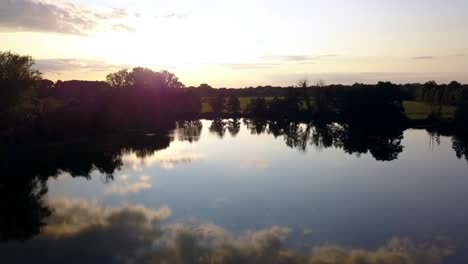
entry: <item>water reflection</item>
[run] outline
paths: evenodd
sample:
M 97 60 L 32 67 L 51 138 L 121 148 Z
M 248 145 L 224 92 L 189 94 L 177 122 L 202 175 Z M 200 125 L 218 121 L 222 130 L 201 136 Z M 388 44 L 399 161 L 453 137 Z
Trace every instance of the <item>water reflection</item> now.
M 240 132 L 241 127 L 241 123 L 239 119 L 234 119 L 226 120 L 220 119 L 216 119 L 211 122 L 211 124 L 209 130 L 212 134 L 216 135 L 220 138 L 224 137 L 226 133 L 227 130 L 231 136 L 234 137 Z
M 189 121 L 178 121 L 176 124 L 176 128 L 174 137 L 178 140 L 181 141 L 187 141 L 191 143 L 194 142 L 198 142 L 203 128 L 203 125 L 201 121 L 197 120 L 191 120 Z
M 216 263 L 220 264 L 237 263 L 288 263 L 292 264 L 307 263 L 351 264 L 366 263 L 400 263 L 404 264 L 417 263 L 440 263 L 453 253 L 453 247 L 446 240 L 439 240 L 429 243 L 417 243 L 405 238 L 394 238 L 386 244 L 374 250 L 368 250 L 357 248 L 348 248 L 335 245 L 318 245 L 304 252 L 284 247 L 291 230 L 287 227 L 275 226 L 264 229 L 234 234 L 217 225 L 206 223 L 163 223 L 171 213 L 170 208 L 151 209 L 140 206 L 126 206 L 114 208 L 104 207 L 98 204 L 77 200 L 56 200 L 51 202 L 55 210 L 42 234 L 27 244 L 9 244 L 0 247 L 1 259 L 7 263 L 28 263 L 32 262 L 51 263 L 171 263 L 190 264 L 194 263 L 207 264 Z
M 13 240 L 24 241 L 32 238 L 37 235 L 46 224 L 46 220 L 50 215 L 52 210 L 45 204 L 44 197 L 48 190 L 45 180 L 38 177 L 25 177 L 24 175 L 6 174 L 2 174 L 0 181 L 0 241 L 9 241 Z
M 468 135 L 454 135 L 452 140 L 453 144 L 453 148 L 455 151 L 458 158 L 460 159 L 464 157 L 467 161 L 468 163 Z
M 9 241 L 0 245 L 0 262 L 19 263 L 40 259 L 45 263 L 70 262 L 70 255 L 74 262 L 125 263 L 131 262 L 170 263 L 440 263 L 455 250 L 447 241 L 436 240 L 430 243 L 416 243 L 404 238 L 397 238 L 380 247 L 376 243 L 358 245 L 372 250 L 314 244 L 308 246 L 305 251 L 289 247 L 288 241 L 297 225 L 273 226 L 288 213 L 281 211 L 282 216 L 267 212 L 266 224 L 253 226 L 251 231 L 229 231 L 206 220 L 187 223 L 183 221 L 168 221 L 169 215 L 181 212 L 180 207 L 152 209 L 147 204 L 136 206 L 143 200 L 142 196 L 134 196 L 136 200 L 122 200 L 131 205 L 112 207 L 88 200 L 47 199 L 49 178 L 65 177 L 92 180 L 97 175 L 102 176 L 106 185 L 102 195 L 116 199 L 150 191 L 155 194 L 151 168 L 156 166 L 168 171 L 175 170 L 173 176 L 196 175 L 196 187 L 190 186 L 180 191 L 169 189 L 174 200 L 185 194 L 192 200 L 200 199 L 201 208 L 208 215 L 209 206 L 203 198 L 207 188 L 224 189 L 210 194 L 224 207 L 232 206 L 232 210 L 224 210 L 225 218 L 237 219 L 236 213 L 258 218 L 260 209 L 275 210 L 275 204 L 282 208 L 295 208 L 304 219 L 298 219 L 309 225 L 324 220 L 334 222 L 328 228 L 340 227 L 344 230 L 361 216 L 393 208 L 391 204 L 394 191 L 380 195 L 357 192 L 360 196 L 355 196 L 351 180 L 344 183 L 348 187 L 343 190 L 328 182 L 328 192 L 334 192 L 334 199 L 354 197 L 339 208 L 328 207 L 328 203 L 319 203 L 329 194 L 320 192 L 304 177 L 304 182 L 290 188 L 264 188 L 270 181 L 283 187 L 288 186 L 290 177 L 287 170 L 276 172 L 275 161 L 268 155 L 248 157 L 243 154 L 258 140 L 267 139 L 281 142 L 279 152 L 285 146 L 303 153 L 332 149 L 358 157 L 369 152 L 377 161 L 394 161 L 403 156 L 403 128 L 387 127 L 366 127 L 347 124 L 327 123 L 302 123 L 285 120 L 239 119 L 224 120 L 218 119 L 210 122 L 186 121 L 175 123 L 175 130 L 155 135 L 131 134 L 62 143 L 44 143 L 33 148 L 3 149 L 0 155 L 0 241 Z M 232 170 L 232 174 L 240 173 L 225 163 L 234 156 L 228 150 L 246 158 L 238 161 L 239 169 L 252 174 L 272 174 L 268 180 L 253 179 L 245 185 L 235 185 L 237 180 L 228 180 L 221 186 L 214 186 L 213 177 L 223 178 Z M 220 155 L 205 157 L 203 153 L 179 151 L 174 147 L 182 143 L 190 146 L 207 144 L 219 149 L 220 137 L 226 142 Z M 453 148 L 458 158 L 467 158 L 468 138 L 463 135 L 451 135 Z M 238 192 L 239 196 L 249 197 L 250 188 L 255 195 L 254 211 L 237 200 L 228 198 Z M 200 169 L 194 166 L 188 171 L 176 170 L 183 165 L 196 163 L 214 158 L 216 166 Z M 444 211 L 454 215 L 439 214 L 437 219 L 447 217 L 447 223 L 463 214 L 443 204 Z M 399 200 L 418 205 L 417 192 L 403 193 L 404 197 Z M 460 199 L 449 187 L 436 201 Z M 406 211 L 404 217 L 395 219 L 405 219 L 427 213 L 422 210 L 417 212 Z M 307 175 L 313 170 L 298 166 L 297 173 Z M 380 166 L 381 162 L 365 164 L 371 169 Z M 315 166 L 314 172 L 325 174 L 325 169 Z M 231 142 L 235 139 L 247 145 L 237 146 Z M 383 201 L 374 201 L 368 197 L 389 198 Z M 350 217 L 350 223 L 343 224 L 343 216 Z M 350 210 L 364 207 L 362 214 Z M 337 231 L 336 237 L 350 235 Z M 324 216 L 312 210 L 315 205 Z M 11 241 L 29 241 L 23 245 Z M 305 204 L 297 204 L 296 196 Z M 205 140 L 210 135 L 217 140 Z M 329 180 L 323 177 L 319 184 Z M 251 135 L 249 141 L 245 140 L 247 134 Z M 206 135 L 202 135 L 204 124 Z M 283 182 L 276 179 L 279 174 Z M 189 182 L 185 177 L 180 180 Z M 391 187 L 391 182 L 384 182 Z M 312 213 L 307 214 L 308 207 Z
M 306 123 L 292 122 L 285 120 L 273 121 L 254 119 L 245 119 L 244 123 L 251 134 L 258 135 L 266 133 L 271 134 L 276 137 L 283 137 L 287 146 L 303 152 L 307 151 L 309 146 L 315 147 L 315 149 L 320 150 L 332 147 L 342 149 L 347 153 L 359 156 L 370 152 L 376 160 L 383 161 L 389 161 L 397 159 L 399 154 L 404 150 L 401 144 L 403 137 L 404 128 L 392 126 L 387 127 L 379 126 L 370 126 L 330 123 Z

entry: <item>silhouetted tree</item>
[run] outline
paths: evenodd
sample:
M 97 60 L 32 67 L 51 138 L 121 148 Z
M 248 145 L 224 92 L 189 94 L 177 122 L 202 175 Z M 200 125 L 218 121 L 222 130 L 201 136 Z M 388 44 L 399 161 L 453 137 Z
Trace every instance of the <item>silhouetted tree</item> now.
M 431 117 L 440 117 L 440 112 L 442 104 L 443 92 L 444 94 L 443 88 L 442 88 L 434 81 L 429 81 L 424 84 L 423 93 L 423 97 L 424 99 L 430 106 L 431 113 L 430 114 Z
M 212 107 L 213 111 L 216 115 L 217 116 L 219 116 L 224 112 L 225 108 L 225 98 L 223 93 L 219 93 L 218 96 L 215 97 L 210 99 L 209 102 L 210 106 Z
M 247 106 L 247 107 L 246 111 L 248 115 L 256 117 L 266 117 L 268 111 L 268 107 L 265 99 L 263 98 L 253 98 L 255 99 L 251 99 L 250 103 Z
M 325 82 L 322 80 L 318 80 L 315 85 L 315 93 L 316 105 L 318 114 L 327 114 L 330 110 L 330 102 L 327 91 L 325 86 Z
M 113 73 L 109 74 L 106 79 L 109 84 L 113 87 L 120 88 L 125 87 L 142 88 L 146 89 L 150 88 L 162 90 L 169 89 L 175 89 L 184 88 L 184 86 L 178 79 L 174 74 L 167 71 L 156 72 L 150 69 L 141 67 L 136 67 L 130 73 L 126 69 Z
M 312 110 L 311 100 L 308 92 L 308 88 L 309 84 L 307 80 L 302 80 L 298 82 L 298 86 L 302 89 L 303 94 L 303 98 L 302 98 L 306 106 L 306 110 L 308 113 L 312 113 L 313 108 Z
M 300 109 L 301 103 L 297 95 L 296 90 L 292 88 L 288 88 L 287 95 L 284 102 L 284 111 L 292 118 L 298 116 L 300 113 Z
M 232 95 L 228 97 L 226 108 L 227 112 L 232 115 L 237 116 L 240 114 L 241 107 L 240 106 L 240 102 L 237 96 L 233 95 Z
M 30 56 L 23 56 L 9 52 L 0 52 L 0 122 L 4 126 L 6 125 L 12 128 L 12 122 L 17 121 L 20 123 L 30 119 L 34 116 L 35 108 L 38 104 L 35 100 L 34 88 L 38 86 L 41 75 L 39 71 L 32 69 L 34 62 Z
M 463 133 L 468 133 L 468 122 L 467 124 L 468 118 L 468 90 L 464 89 L 461 94 L 460 99 L 459 97 L 457 108 L 455 114 L 455 123 L 457 127 L 457 130 L 461 131 Z
M 117 72 L 113 73 L 107 75 L 106 80 L 112 87 L 119 88 L 124 88 L 128 87 L 133 84 L 130 75 L 130 74 L 127 69 L 124 69 Z

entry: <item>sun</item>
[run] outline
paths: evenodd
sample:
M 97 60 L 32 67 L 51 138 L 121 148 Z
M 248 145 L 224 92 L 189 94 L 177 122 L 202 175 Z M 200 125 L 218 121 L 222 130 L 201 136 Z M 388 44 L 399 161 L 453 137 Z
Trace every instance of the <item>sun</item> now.
M 235 33 L 226 32 L 222 26 L 212 26 L 211 31 L 220 32 L 219 34 L 213 35 L 204 34 L 200 27 L 196 22 L 181 25 L 177 23 L 156 24 L 152 24 L 142 23 L 135 27 L 135 32 L 110 32 L 96 33 L 93 41 L 95 45 L 100 51 L 99 55 L 112 64 L 150 67 L 177 68 L 198 68 L 213 65 L 221 65 L 233 63 L 250 63 L 258 57 L 258 52 L 255 45 L 244 40 L 230 35 Z

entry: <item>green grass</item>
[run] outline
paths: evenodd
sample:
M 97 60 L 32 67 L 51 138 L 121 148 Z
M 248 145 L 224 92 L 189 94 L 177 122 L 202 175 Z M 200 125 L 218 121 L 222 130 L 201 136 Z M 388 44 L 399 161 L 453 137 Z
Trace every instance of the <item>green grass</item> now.
M 431 112 L 430 107 L 431 106 L 424 102 L 414 101 L 403 101 L 403 106 L 405 110 L 405 114 L 406 114 L 408 118 L 415 120 L 422 120 L 428 118 Z M 456 107 L 452 106 L 442 106 L 442 119 L 452 119 L 455 113 Z M 202 108 L 201 113 L 209 113 L 213 112 L 212 108 L 208 102 L 209 98 L 202 98 Z M 239 97 L 240 104 L 242 112 L 246 110 L 248 105 L 252 99 L 256 97 Z M 271 101 L 274 97 L 265 97 L 266 101 Z M 314 100 L 311 100 L 314 106 Z
M 211 106 L 206 100 L 202 100 L 201 114 L 202 113 L 209 113 L 213 112 L 213 110 Z
M 241 112 L 242 112 L 246 110 L 249 103 L 250 103 L 251 99 L 253 99 L 256 97 L 239 97 Z M 209 98 L 202 98 L 202 106 L 201 113 L 209 113 L 213 112 L 213 110 L 211 106 L 208 102 Z M 268 101 L 266 102 L 273 100 L 274 97 L 263 97 Z
M 412 101 L 403 101 L 403 106 L 405 110 L 405 114 L 406 114 L 408 118 L 415 120 L 422 120 L 428 118 L 431 112 L 430 107 L 431 106 L 424 102 Z M 454 116 L 456 109 L 456 107 L 452 106 L 443 106 L 442 109 L 441 117 L 444 119 L 452 119 Z

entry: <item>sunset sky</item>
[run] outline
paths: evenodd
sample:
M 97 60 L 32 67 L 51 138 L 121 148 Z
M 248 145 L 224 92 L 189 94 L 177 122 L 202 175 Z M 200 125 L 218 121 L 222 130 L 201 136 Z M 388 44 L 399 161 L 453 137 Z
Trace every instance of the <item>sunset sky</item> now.
M 304 78 L 311 80 L 323 79 L 328 83 L 373 83 L 379 80 L 387 80 L 399 83 L 422 82 L 433 79 L 439 82 L 458 81 L 468 84 L 468 1 L 462 0 L 237 0 L 228 1 L 220 0 L 68 0 L 0 0 L 0 51 L 11 51 L 35 57 L 38 67 L 46 77 L 54 80 L 63 79 L 104 80 L 107 73 L 123 68 L 143 66 L 158 70 L 166 69 L 174 73 L 187 85 L 196 85 L 205 82 L 217 87 L 238 87 L 264 85 L 291 85 Z

